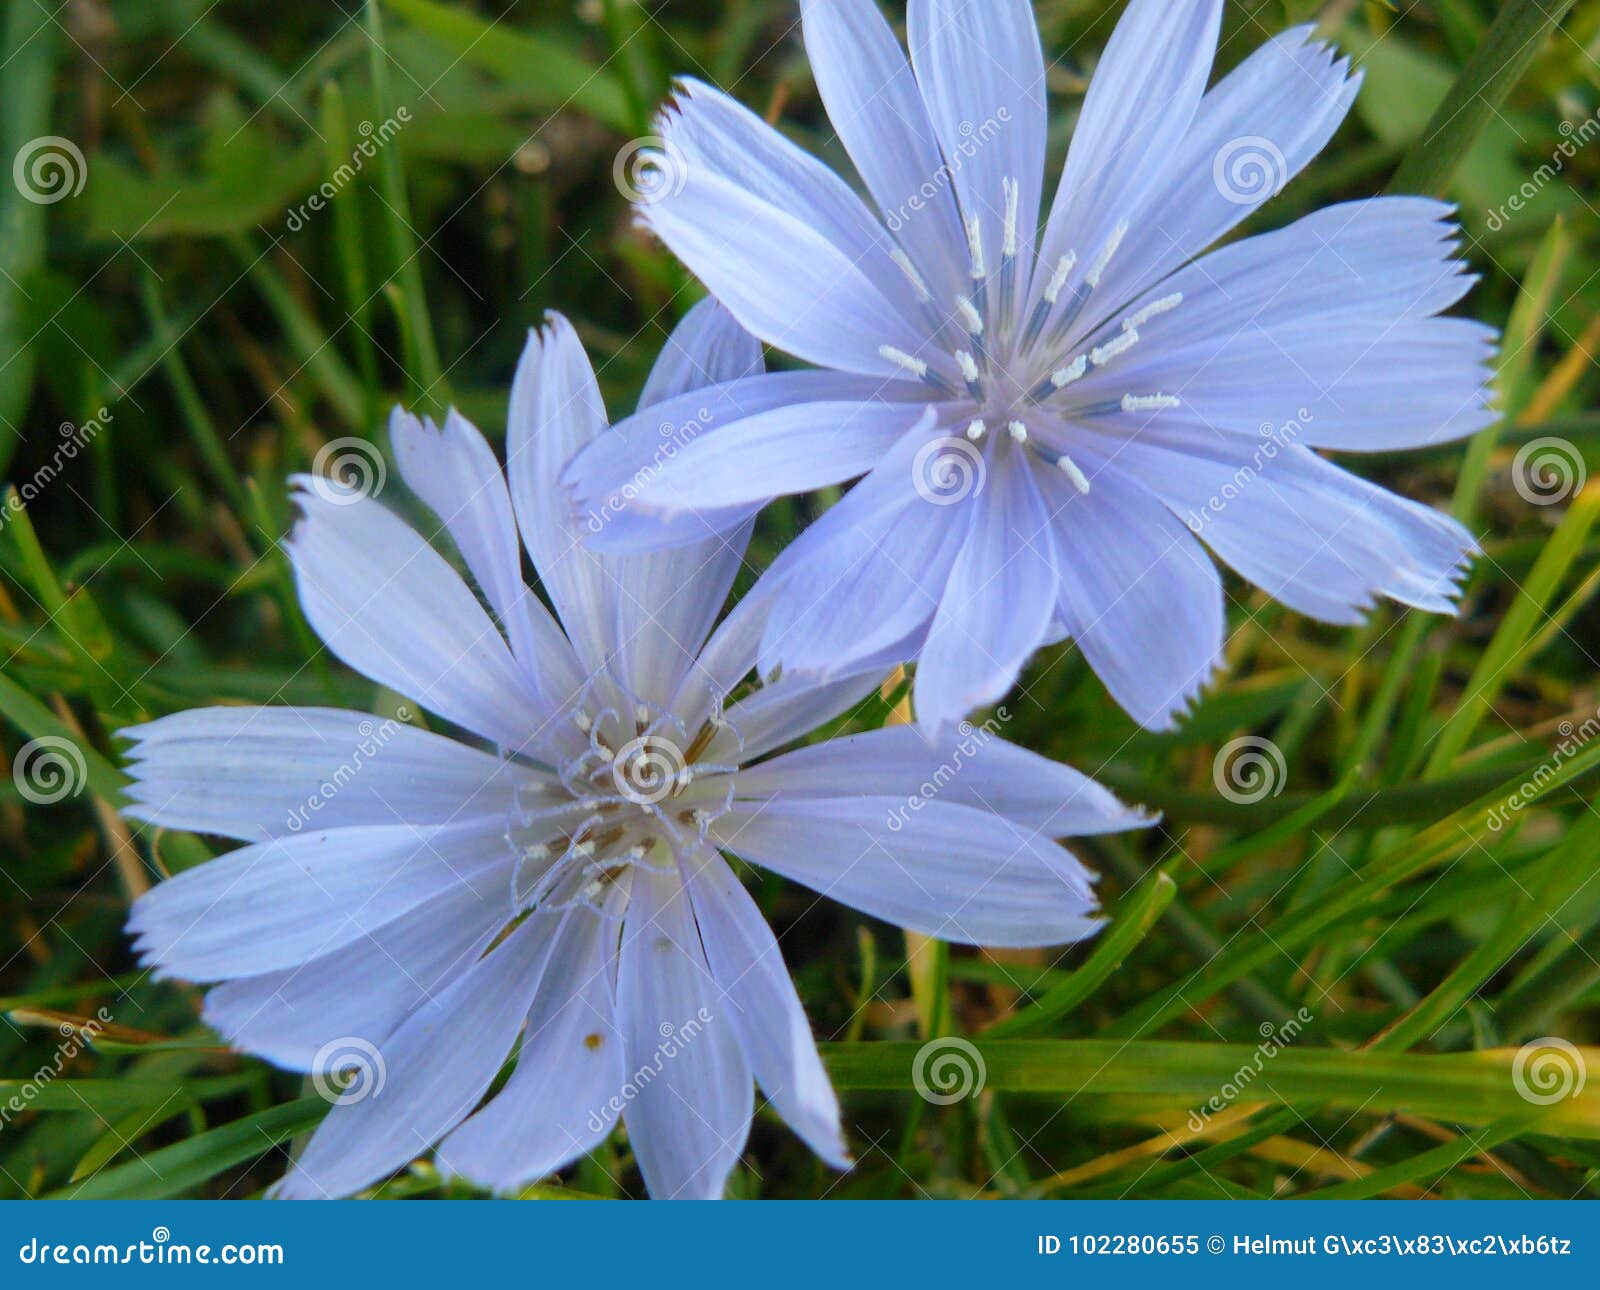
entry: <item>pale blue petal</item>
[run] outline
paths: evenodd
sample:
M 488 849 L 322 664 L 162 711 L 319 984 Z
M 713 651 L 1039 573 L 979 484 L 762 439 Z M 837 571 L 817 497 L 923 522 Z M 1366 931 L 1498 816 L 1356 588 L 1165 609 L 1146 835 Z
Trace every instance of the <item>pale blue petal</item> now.
M 963 226 L 932 122 L 903 49 L 873 0 L 801 0 L 804 37 L 815 80 L 833 125 L 890 229 L 910 255 L 930 290 L 946 299 L 965 286 L 968 271 Z
M 391 443 L 403 480 L 442 522 L 511 642 L 512 650 L 553 709 L 581 684 L 577 663 L 566 637 L 523 580 L 521 547 L 504 475 L 494 454 L 480 432 L 452 409 L 441 430 L 397 409 L 390 420 Z
M 710 971 L 720 992 L 719 1010 L 725 1010 L 757 1082 L 776 1111 L 817 1154 L 835 1168 L 844 1169 L 851 1163 L 843 1137 L 839 1103 L 819 1057 L 808 1021 L 773 934 L 756 905 L 724 861 L 712 851 L 686 860 L 683 866 Z
M 674 194 L 642 208 L 640 217 L 748 330 L 777 348 L 819 366 L 882 378 L 900 378 L 904 370 L 880 352 L 887 345 L 912 353 L 924 348 L 925 321 L 908 318 L 897 303 L 908 280 L 891 265 L 892 277 L 877 277 L 848 250 L 838 247 L 801 215 L 773 206 L 741 182 L 696 166 L 687 166 L 674 186 Z
M 455 571 L 417 533 L 379 503 L 328 480 L 301 479 L 296 499 L 304 515 L 284 544 L 295 571 L 300 602 L 309 623 L 334 654 L 362 674 L 409 697 L 440 716 L 506 748 L 520 748 L 542 721 L 544 706 L 528 675 L 517 665 L 497 627 Z
M 760 343 L 748 332 L 716 301 L 708 298 L 694 305 L 669 335 L 652 368 L 638 404 L 641 411 L 668 400 L 709 387 L 762 374 L 765 365 Z
M 502 823 L 492 831 L 483 825 L 444 828 L 370 827 L 307 833 L 248 846 L 182 872 L 152 889 L 134 904 L 127 923 L 142 962 L 163 976 L 201 982 L 251 976 L 293 967 L 358 940 L 422 904 L 465 884 L 482 895 L 504 892 L 509 909 L 511 858 Z
M 713 838 L 725 849 L 885 922 L 944 940 L 1002 947 L 1055 945 L 1080 940 L 1097 932 L 1091 877 L 1071 853 L 1033 831 L 970 807 L 937 801 L 910 812 L 903 798 L 863 795 L 850 799 L 792 799 L 781 796 L 762 802 L 740 802 L 713 826 Z
M 557 1171 L 595 1148 L 610 1132 L 619 1114 L 624 1078 L 621 1036 L 614 1022 L 612 963 L 616 945 L 616 924 L 581 908 L 568 914 L 544 970 L 526 1023 L 516 1067 L 503 1089 L 442 1141 L 437 1152 L 438 1167 L 494 1191 L 509 1192 Z
M 910 281 L 895 269 L 890 255 L 894 241 L 852 188 L 826 166 L 723 91 L 690 77 L 676 83 L 673 99 L 662 120 L 668 193 L 675 178 L 670 168 L 680 164 L 688 174 L 700 172 L 733 182 L 767 208 L 793 217 L 862 270 L 902 314 L 911 319 L 918 313 Z M 650 197 L 646 197 L 645 215 L 648 220 Z
M 702 439 L 716 444 L 743 420 L 782 409 L 834 403 L 869 403 L 882 396 L 903 402 L 902 392 L 922 397 L 922 387 L 830 372 L 807 371 L 779 373 L 737 381 L 674 397 L 628 417 L 570 463 L 563 475 L 576 525 L 580 526 L 586 541 L 597 550 L 628 553 L 696 543 L 741 527 L 767 498 L 723 509 L 668 513 L 635 505 L 662 470 Z M 780 480 L 774 480 L 772 497 L 791 490 Z
M 743 770 L 739 778 L 740 793 L 749 796 L 849 798 L 860 794 L 896 798 L 916 812 L 931 799 L 984 810 L 1053 837 L 1122 832 L 1150 825 L 1151 817 L 1118 801 L 1112 793 L 1080 772 L 1000 739 L 992 730 L 993 723 L 944 729 L 931 737 L 912 725 L 888 727 L 804 747 Z
M 525 921 L 488 955 L 427 1002 L 378 1047 L 380 1075 L 367 1095 L 334 1105 L 277 1191 L 288 1200 L 345 1197 L 382 1179 L 420 1155 L 469 1114 L 494 1079 L 516 1039 L 550 953 L 556 919 L 545 917 Z
M 286 970 L 229 981 L 212 989 L 205 997 L 203 1020 L 235 1047 L 290 1069 L 314 1074 L 343 1041 L 356 1040 L 357 1046 L 382 1044 L 412 1011 L 473 965 L 508 920 L 506 892 L 498 883 L 461 884 L 334 952 Z
M 1130 228 L 1083 317 L 1090 325 L 1206 249 L 1267 203 L 1325 147 L 1353 105 L 1363 77 L 1326 45 L 1310 39 L 1312 28 L 1306 25 L 1274 36 L 1204 96 L 1189 128 L 1160 170 L 1161 181 L 1148 191 L 1137 212 L 1126 214 Z
M 614 644 L 615 574 L 606 558 L 584 546 L 585 535 L 563 504 L 558 482 L 563 465 L 604 431 L 607 417 L 590 362 L 569 322 L 552 313 L 543 332 L 531 334 L 513 380 L 507 436 L 507 466 L 512 502 L 524 544 L 586 673 L 594 673 L 605 663 Z
M 760 640 L 765 627 L 768 607 L 764 598 L 751 593 L 741 598 L 717 627 L 682 681 L 670 707 L 689 728 L 694 729 L 719 710 L 723 703 L 754 668 Z
M 1080 649 L 1113 696 L 1141 725 L 1157 730 L 1170 728 L 1221 664 L 1225 621 L 1221 582 L 1213 563 L 1186 528 L 1141 486 L 1099 460 L 1083 459 L 1078 463 L 1092 481 L 1091 492 L 1082 495 L 1065 479 L 1042 479 L 1052 509 L 1062 581 L 1060 611 Z
M 931 731 L 956 722 L 973 709 L 1003 697 L 1047 634 L 1055 616 L 1058 582 L 1050 518 L 1032 480 L 1031 458 L 1017 459 L 1025 450 L 1004 442 L 993 446 L 986 483 L 961 508 L 970 512 L 971 524 L 952 569 L 919 659 L 913 694 L 918 722 Z
M 1381 595 L 1432 612 L 1452 613 L 1466 564 L 1477 548 L 1470 534 L 1446 515 L 1385 491 L 1325 461 L 1303 447 L 1269 439 L 1254 443 L 1222 434 L 1200 443 L 1195 435 L 1155 427 L 1118 450 L 1118 466 L 1134 474 L 1227 563 L 1283 603 L 1313 617 L 1340 624 L 1360 623 Z
M 1182 399 L 1182 408 L 1159 414 L 1160 421 L 1257 437 L 1282 422 L 1304 443 L 1343 449 L 1382 450 L 1433 445 L 1476 432 L 1497 418 L 1489 408 L 1496 334 L 1476 321 L 1430 316 L 1456 302 L 1474 282 L 1453 254 L 1456 229 L 1448 222 L 1449 208 L 1423 198 L 1382 198 L 1323 209 L 1283 230 L 1239 242 L 1205 257 L 1154 289 L 1184 295 L 1181 306 L 1148 326 L 1149 339 L 1083 384 L 1084 398 L 1161 390 Z M 1132 431 L 1152 418 L 1122 416 L 1116 421 Z
M 131 817 L 166 827 L 254 841 L 305 831 L 368 825 L 438 825 L 484 819 L 491 824 L 508 818 L 519 788 L 535 789 L 540 781 L 534 772 L 397 720 L 333 709 L 238 707 L 196 708 L 118 733 L 134 742 L 127 755 L 133 780 L 125 792 L 135 805 L 124 810 Z
M 1150 192 L 1172 182 L 1174 142 L 1183 138 L 1198 109 L 1212 65 L 1223 6 L 1221 0 L 1132 0 L 1113 34 L 1093 76 L 1071 142 L 1068 157 L 1040 245 L 1040 265 L 1034 281 L 1034 298 L 1039 299 L 1062 257 L 1075 253 L 1078 266 L 1068 281 L 1075 286 L 1083 283 L 1120 223 L 1127 222 L 1131 234 Z
M 619 673 L 636 698 L 658 706 L 669 701 L 708 636 L 742 564 L 750 533 L 748 523 L 700 542 L 616 558 Z M 748 378 L 763 370 L 761 346 L 718 303 L 707 299 L 696 305 L 669 337 L 646 385 L 640 408 L 648 408 L 668 399 Z
M 677 870 L 638 868 L 633 873 L 630 903 L 623 932 L 617 983 L 617 1019 L 623 1036 L 626 1104 L 624 1118 L 637 1162 L 652 1197 L 659 1199 L 719 1199 L 745 1145 L 753 1112 L 752 1074 L 705 960 L 690 901 Z
M 917 490 L 919 479 L 938 469 L 928 452 L 939 447 L 931 425 L 912 430 L 863 481 L 788 547 L 763 579 L 763 589 L 774 600 L 760 654 L 760 670 L 767 675 L 778 669 L 827 677 L 856 669 L 893 647 L 917 642 L 936 611 L 967 528 L 961 504 L 942 505 L 943 496 L 932 489 Z
M 907 26 L 913 66 L 967 222 L 977 219 L 987 269 L 992 273 L 1000 266 L 1007 212 L 1005 184 L 1018 184 L 1016 236 L 1019 272 L 1031 263 L 1041 201 L 1047 125 L 1044 63 L 1037 25 L 1030 0 L 909 0 Z
M 755 413 L 690 443 L 638 488 L 635 506 L 646 511 L 727 510 L 764 502 L 775 496 L 810 491 L 857 477 L 872 469 L 904 434 L 918 424 L 924 414 L 924 403 L 883 399 L 810 402 Z
M 708 748 L 707 758 L 747 761 L 788 744 L 846 713 L 881 686 L 885 673 L 878 669 L 849 675 L 839 680 L 821 681 L 809 676 L 784 676 L 771 681 L 750 693 L 727 710 L 724 719 L 725 727 Z

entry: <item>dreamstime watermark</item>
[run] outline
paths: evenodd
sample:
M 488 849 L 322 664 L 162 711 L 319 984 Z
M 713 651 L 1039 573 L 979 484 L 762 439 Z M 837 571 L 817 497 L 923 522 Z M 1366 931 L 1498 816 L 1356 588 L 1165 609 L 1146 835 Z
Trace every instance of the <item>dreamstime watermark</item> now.
M 7 492 L 4 501 L 0 506 L 0 529 L 44 492 L 64 470 L 66 464 L 76 459 L 114 418 L 108 407 L 100 406 L 92 418 L 80 423 L 62 422 L 59 427 L 59 439 L 48 460 L 35 469 L 31 476 Z
M 1531 1041 L 1520 1048 L 1513 1059 L 1512 1080 L 1517 1092 L 1524 1100 L 1537 1105 L 1549 1106 L 1581 1095 L 1586 1085 L 1587 1071 L 1582 1051 L 1568 1040 L 1557 1037 L 1545 1037 Z
M 1562 438 L 1551 436 L 1531 440 L 1520 448 L 1513 461 L 1512 472 L 1513 487 L 1520 497 L 1530 505 L 1546 506 L 1562 503 L 1580 492 L 1587 482 L 1587 467 L 1583 456 L 1574 444 Z
M 659 136 L 649 135 L 630 140 L 617 153 L 613 162 L 613 181 L 618 191 L 624 198 L 637 205 L 650 205 L 679 195 L 687 184 L 689 169 L 686 157 L 675 143 Z
M 945 160 L 933 174 L 895 210 L 886 213 L 885 222 L 891 232 L 899 233 L 915 214 L 922 212 L 952 186 L 956 175 L 987 146 L 994 141 L 1013 118 L 1009 107 L 1003 106 L 993 115 L 977 125 L 970 121 L 961 122 L 958 129 L 961 141 L 946 153 Z
M 997 735 L 1003 724 L 1011 720 L 1007 707 L 1001 706 L 980 726 L 976 727 L 969 721 L 962 721 L 958 727 L 958 739 L 948 757 L 937 767 L 899 804 L 890 811 L 886 819 L 888 830 L 896 833 L 902 830 L 925 805 L 935 800 L 962 772 L 968 762 L 978 757 Z
M 410 709 L 403 705 L 396 709 L 397 715 L 378 724 L 369 719 L 362 720 L 357 728 L 360 739 L 351 755 L 318 785 L 286 818 L 286 825 L 291 833 L 298 833 L 359 774 L 369 761 L 378 756 L 387 745 L 407 724 L 411 716 Z
M 912 1079 L 914 1089 L 926 1101 L 935 1105 L 946 1106 L 980 1095 L 986 1085 L 987 1075 L 986 1063 L 980 1050 L 968 1040 L 954 1035 L 931 1040 L 920 1047 L 913 1060 Z
M 1219 516 L 1260 477 L 1267 465 L 1295 444 L 1315 418 L 1309 408 L 1298 408 L 1294 417 L 1279 424 L 1265 422 L 1259 428 L 1260 438 L 1248 462 L 1238 467 L 1231 478 L 1206 501 L 1197 512 L 1192 509 L 1185 521 L 1193 533 L 1200 536 L 1211 519 Z
M 62 1039 L 51 1061 L 40 1067 L 0 1106 L 0 1131 L 9 1125 L 13 1117 L 24 1113 L 35 1098 L 64 1070 L 66 1066 L 97 1038 L 111 1022 L 111 1013 L 102 1005 L 93 1018 L 81 1023 L 62 1019 L 58 1027 Z
M 21 747 L 13 761 L 12 774 L 14 784 L 21 796 L 34 805 L 51 805 L 78 794 L 87 783 L 88 771 L 85 755 L 74 740 L 64 736 L 46 735 L 31 740 Z
M 1488 828 L 1493 832 L 1500 832 L 1517 813 L 1541 797 L 1556 780 L 1561 767 L 1600 734 L 1600 709 L 1578 725 L 1567 719 L 1558 725 L 1559 738 L 1552 751 L 1552 756 L 1544 762 L 1505 799 L 1490 811 L 1487 821 Z
M 1243 736 L 1230 741 L 1219 749 L 1213 761 L 1213 780 L 1215 788 L 1223 797 L 1237 805 L 1252 805 L 1281 794 L 1287 779 L 1287 764 L 1282 750 L 1270 740 L 1260 736 Z
M 1555 178 L 1564 172 L 1567 163 L 1600 134 L 1600 110 L 1579 122 L 1562 121 L 1558 128 L 1563 138 L 1551 155 L 1550 160 L 1540 165 L 1522 185 L 1496 208 L 1486 211 L 1486 224 L 1491 232 L 1500 232 L 1513 216 L 1524 211 Z
M 943 436 L 927 442 L 919 448 L 912 462 L 912 480 L 915 491 L 925 502 L 942 507 L 956 505 L 981 492 L 986 482 L 986 462 L 980 449 L 966 438 L 955 436 Z
M 1289 169 L 1284 153 L 1272 140 L 1262 136 L 1241 136 L 1228 140 L 1213 156 L 1212 178 L 1216 191 L 1229 203 L 1240 206 L 1256 206 L 1276 196 L 1288 183 Z
M 311 1079 L 317 1094 L 332 1105 L 351 1105 L 381 1094 L 387 1079 L 386 1063 L 377 1045 L 360 1036 L 342 1036 L 326 1042 L 314 1056 L 311 1067 Z
M 631 478 L 605 498 L 597 512 L 593 507 L 583 519 L 590 534 L 599 534 L 613 518 L 620 514 L 659 476 L 663 469 L 705 432 L 712 428 L 713 414 L 709 407 L 701 407 L 684 420 L 660 422 L 657 433 L 660 441 L 652 454 L 651 461 L 638 469 Z
M 629 801 L 641 806 L 657 805 L 689 782 L 691 772 L 682 749 L 670 740 L 656 734 L 646 734 L 633 739 L 618 749 L 611 763 L 611 775 L 618 792 Z
M 318 497 L 334 505 L 351 505 L 380 494 L 387 480 L 387 468 L 381 451 L 368 440 L 357 437 L 342 437 L 325 443 L 317 452 L 313 460 L 309 487 Z
M 1302 1006 L 1295 1015 L 1280 1023 L 1263 1022 L 1258 1030 L 1262 1038 L 1251 1058 L 1240 1066 L 1204 1104 L 1190 1112 L 1188 1123 L 1191 1132 L 1202 1132 L 1209 1121 L 1239 1099 L 1264 1071 L 1268 1063 L 1297 1039 L 1315 1017 L 1308 1009 Z
M 230 1266 L 283 1265 L 285 1261 L 284 1245 L 273 1243 L 242 1244 L 228 1243 L 218 1246 L 172 1242 L 169 1228 L 160 1224 L 152 1230 L 150 1239 L 124 1245 L 112 1243 L 63 1242 L 35 1236 L 19 1248 L 19 1261 L 25 1265 L 56 1266 L 118 1266 L 151 1265 L 161 1266 L 214 1265 Z
M 588 1117 L 588 1127 L 591 1133 L 601 1134 L 645 1088 L 662 1074 L 667 1062 L 674 1059 L 702 1034 L 714 1018 L 709 1009 L 701 1007 L 694 1016 L 679 1026 L 667 1020 L 659 1024 L 658 1032 L 662 1039 L 647 1061 L 634 1071 L 624 1083 L 620 1092 L 611 1096 L 604 1109 L 609 1115 L 593 1110 Z
M 52 204 L 81 193 L 87 181 L 87 163 L 82 150 L 71 140 L 60 136 L 48 135 L 34 138 L 23 145 L 14 157 L 12 171 L 14 183 L 19 193 L 28 201 L 43 205 Z
M 286 220 L 289 232 L 298 232 L 307 225 L 309 215 L 322 212 L 334 199 L 364 168 L 366 162 L 375 158 L 381 148 L 389 143 L 412 118 L 409 107 L 399 106 L 393 115 L 374 127 L 370 121 L 364 120 L 357 125 L 357 132 L 363 137 L 352 151 L 349 160 L 340 164 L 301 204 L 290 212 Z

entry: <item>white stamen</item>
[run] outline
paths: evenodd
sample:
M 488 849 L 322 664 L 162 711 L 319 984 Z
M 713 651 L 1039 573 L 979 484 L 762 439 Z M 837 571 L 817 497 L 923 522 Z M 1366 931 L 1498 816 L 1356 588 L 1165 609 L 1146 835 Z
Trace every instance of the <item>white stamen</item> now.
M 651 720 L 651 714 L 649 709 L 643 702 L 635 705 L 634 711 L 636 723 L 640 725 L 648 725 Z
M 1140 334 L 1135 330 L 1130 329 L 1122 333 L 1107 343 L 1092 350 L 1089 356 L 1092 363 L 1097 367 L 1103 367 L 1117 357 L 1131 349 L 1140 341 Z
M 1181 292 L 1157 300 L 1124 320 L 1122 325 L 1125 330 L 1136 330 L 1154 318 L 1171 311 L 1179 306 L 1185 298 Z
M 1057 466 L 1069 479 L 1080 494 L 1087 495 L 1090 491 L 1090 482 L 1081 470 L 1069 456 L 1063 455 L 1057 460 Z
M 584 734 L 589 734 L 593 727 L 593 720 L 586 711 L 579 709 L 574 711 L 572 718 L 575 726 Z
M 1123 412 L 1136 412 L 1170 410 L 1181 406 L 1181 400 L 1177 397 L 1164 394 L 1144 395 L 1127 394 L 1123 398 L 1121 404 Z
M 676 775 L 676 782 L 679 789 L 684 789 L 690 786 L 694 780 L 694 770 L 690 767 L 685 767 Z
M 911 283 L 920 303 L 927 303 L 932 300 L 932 295 L 922 277 L 907 254 L 903 249 L 896 247 L 891 252 L 891 257 Z
M 966 429 L 966 438 L 975 443 L 981 441 L 987 432 L 987 427 L 983 419 L 974 419 Z
M 612 761 L 615 757 L 615 752 L 602 740 L 597 738 L 593 740 L 593 745 L 596 751 L 604 761 Z
M 593 855 L 595 851 L 595 844 L 591 841 L 586 840 L 575 845 L 573 849 L 574 856 L 582 858 L 586 858 Z
M 1026 425 L 1019 420 L 1012 420 L 1008 426 L 1008 431 L 1012 440 L 1020 444 L 1025 444 L 1028 440 L 1028 430 Z
M 1096 258 L 1086 276 L 1086 281 L 1091 288 L 1097 288 L 1109 263 L 1128 232 L 1128 222 L 1120 221 Z
M 970 353 L 964 350 L 957 350 L 954 355 L 960 370 L 964 381 L 970 385 L 978 381 L 980 374 L 976 361 Z
M 530 862 L 538 862 L 548 858 L 550 854 L 550 848 L 544 844 L 536 844 L 523 849 L 523 860 Z
M 880 347 L 879 353 L 882 358 L 896 364 L 920 379 L 926 379 L 930 368 L 926 362 L 894 346 L 885 345 Z
M 1058 301 L 1061 293 L 1077 262 L 1076 252 L 1069 252 L 1062 256 L 1044 293 L 1044 299 L 1052 308 Z
M 691 817 L 697 827 L 704 828 L 708 826 L 712 822 L 713 818 L 710 812 L 702 808 L 694 808 L 691 813 Z
M 980 217 L 975 214 L 966 218 L 965 225 L 971 263 L 971 276 L 974 281 L 981 282 L 987 278 Z
M 1080 379 L 1086 374 L 1089 362 L 1088 355 L 1079 355 L 1071 364 L 1053 373 L 1050 379 L 1051 384 L 1058 390 L 1063 389 Z
M 635 845 L 625 853 L 623 858 L 628 861 L 638 862 L 644 860 L 647 851 L 643 845 Z
M 965 328 L 969 334 L 975 337 L 981 336 L 984 331 L 984 324 L 982 315 L 974 303 L 966 297 L 962 296 L 957 298 L 956 303 L 958 311 L 961 315 Z
M 1002 182 L 1005 204 L 1003 254 L 1006 259 L 1013 259 L 1017 256 L 1019 248 L 1019 219 L 1020 187 L 1015 179 L 1006 178 Z

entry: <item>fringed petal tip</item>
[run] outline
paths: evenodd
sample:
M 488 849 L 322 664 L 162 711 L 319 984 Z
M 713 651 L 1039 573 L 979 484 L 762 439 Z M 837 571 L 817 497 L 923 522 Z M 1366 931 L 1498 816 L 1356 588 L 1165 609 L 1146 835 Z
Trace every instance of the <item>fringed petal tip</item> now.
M 1228 673 L 1228 665 L 1220 651 L 1185 689 L 1172 697 L 1165 708 L 1146 717 L 1130 712 L 1141 727 L 1153 733 L 1162 734 L 1176 730 L 1191 718 L 1203 704 L 1207 691 Z

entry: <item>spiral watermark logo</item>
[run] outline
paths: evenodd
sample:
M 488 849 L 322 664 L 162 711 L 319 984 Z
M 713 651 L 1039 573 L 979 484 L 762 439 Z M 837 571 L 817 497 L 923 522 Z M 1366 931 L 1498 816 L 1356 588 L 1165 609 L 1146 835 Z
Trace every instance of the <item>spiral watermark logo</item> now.
M 1513 1061 L 1512 1074 L 1513 1085 L 1524 1100 L 1537 1105 L 1548 1106 L 1581 1095 L 1586 1084 L 1587 1071 L 1581 1050 L 1567 1040 L 1557 1037 L 1545 1037 L 1530 1042 L 1519 1049 Z
M 1513 462 L 1512 481 L 1517 494 L 1528 504 L 1541 506 L 1558 504 L 1567 500 L 1582 490 L 1587 481 L 1587 466 L 1575 444 L 1558 437 L 1545 437 L 1529 441 L 1518 451 Z
M 630 801 L 640 805 L 654 805 L 666 799 L 688 778 L 689 772 L 683 752 L 674 743 L 657 735 L 643 735 L 625 744 L 616 754 L 612 763 L 612 777 L 619 793 Z
M 952 1036 L 931 1040 L 919 1049 L 914 1059 L 912 1073 L 913 1086 L 921 1097 L 935 1105 L 945 1106 L 978 1096 L 986 1085 L 986 1064 L 980 1051 L 967 1039 Z
M 158 1225 L 152 1231 L 152 1240 L 156 1243 L 163 1244 L 169 1241 L 171 1237 L 170 1229 L 163 1225 Z
M 1218 792 L 1229 801 L 1241 805 L 1252 805 L 1282 793 L 1287 777 L 1287 767 L 1284 753 L 1270 740 L 1256 736 L 1244 736 L 1228 742 L 1217 752 L 1213 765 L 1213 782 Z
M 1215 154 L 1213 164 L 1213 182 L 1218 193 L 1228 202 L 1242 206 L 1255 206 L 1277 195 L 1288 182 L 1288 165 L 1283 152 L 1273 141 L 1261 136 L 1246 136 L 1231 139 Z
M 41 736 L 22 746 L 13 763 L 13 781 L 22 798 L 36 805 L 50 805 L 76 795 L 87 783 L 87 766 L 85 756 L 74 741 L 63 736 Z
M 613 164 L 613 178 L 615 185 L 624 198 L 636 204 L 649 205 L 678 196 L 683 190 L 688 180 L 688 163 L 677 144 L 657 136 L 645 136 L 628 141 L 615 156 Z
M 929 503 L 939 506 L 955 505 L 979 493 L 986 482 L 986 464 L 980 450 L 965 438 L 948 436 L 929 441 L 918 450 L 912 465 L 913 485 L 919 496 Z
M 387 479 L 387 468 L 380 450 L 369 441 L 356 437 L 343 437 L 329 442 L 319 449 L 313 460 L 311 488 L 318 496 L 334 505 L 349 505 L 381 493 Z
M 386 1064 L 377 1046 L 364 1038 L 347 1036 L 334 1039 L 323 1045 L 313 1058 L 311 1078 L 318 1095 L 331 1104 L 342 1105 L 358 1103 L 381 1093 L 386 1083 Z
M 71 139 L 51 135 L 32 139 L 19 150 L 13 161 L 13 180 L 19 192 L 26 200 L 39 204 L 52 204 L 81 193 L 87 181 L 87 164 L 83 153 Z

